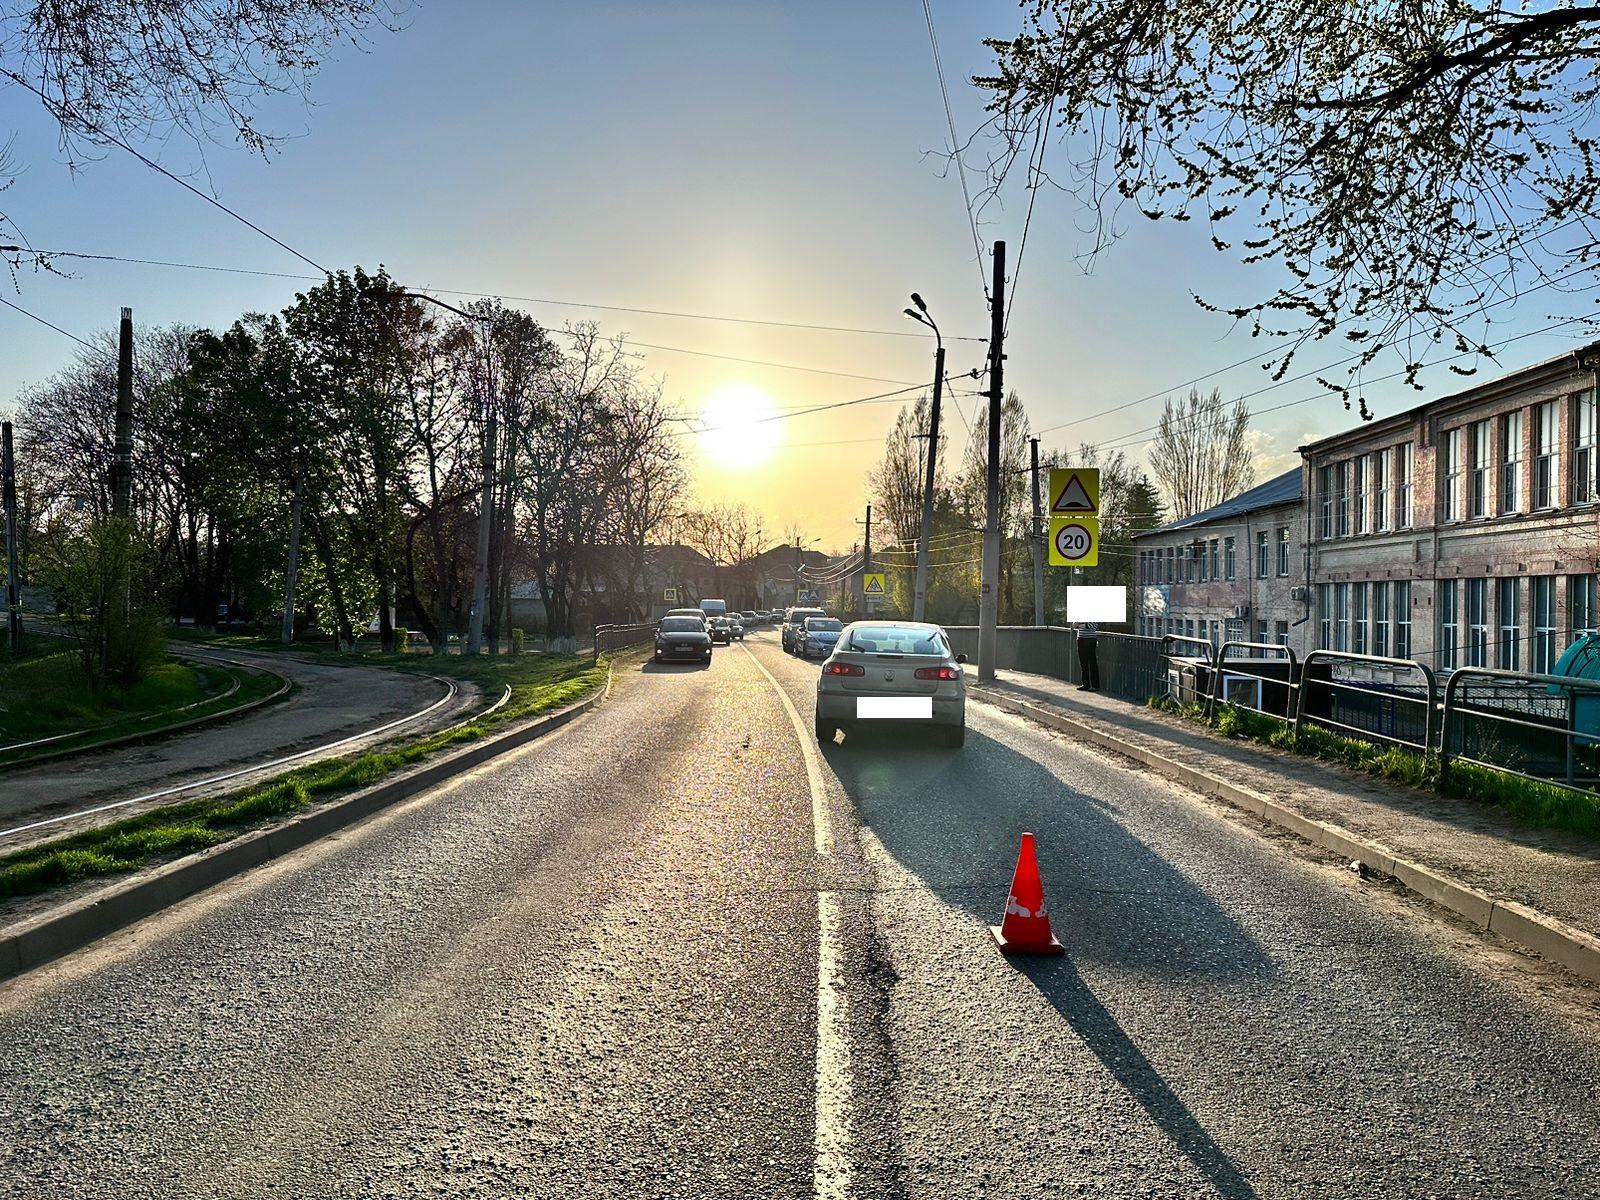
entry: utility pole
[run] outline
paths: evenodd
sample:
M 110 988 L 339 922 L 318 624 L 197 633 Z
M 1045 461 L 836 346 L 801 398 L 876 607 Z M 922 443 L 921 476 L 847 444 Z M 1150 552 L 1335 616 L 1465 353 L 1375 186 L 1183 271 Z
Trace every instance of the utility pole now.
M 488 578 L 488 561 L 493 520 L 494 478 L 497 459 L 497 426 L 492 396 L 488 400 L 483 446 L 482 483 L 477 544 L 474 563 L 473 596 L 469 624 L 469 634 L 466 654 L 478 655 L 482 647 Z
M 1030 437 L 1032 484 L 1032 537 L 1031 541 L 1033 566 L 1034 624 L 1041 627 L 1045 624 L 1044 563 L 1044 539 L 1046 532 L 1043 519 L 1039 459 L 1039 437 Z
M 919 294 L 911 293 L 916 309 L 904 309 L 907 315 L 933 329 L 936 339 L 935 369 L 927 437 L 928 443 L 916 572 L 914 588 L 913 619 L 921 622 L 925 619 L 937 470 L 942 383 L 945 372 L 945 353 L 941 335 Z
M 865 510 L 863 554 L 860 576 L 859 592 L 860 596 L 860 612 L 864 617 L 867 613 L 867 601 L 865 589 L 866 575 L 872 571 L 871 548 L 871 529 L 872 507 L 868 502 Z
M 133 339 L 132 308 L 122 307 L 120 319 L 114 450 L 111 481 L 114 516 L 126 518 L 131 515 L 133 439 Z
M 21 657 L 20 583 L 18 561 L 18 547 L 19 535 L 12 422 L 0 423 L 0 502 L 3 506 L 7 581 L 4 595 L 7 617 L 7 634 L 8 654 L 14 659 Z
M 298 472 L 293 487 L 291 507 L 291 525 L 286 568 L 285 589 L 281 628 L 281 642 L 289 645 L 294 639 L 294 618 L 299 546 L 301 526 L 302 482 Z
M 998 599 L 1001 553 L 1000 505 L 1001 501 L 1000 471 L 1001 413 L 1003 400 L 1005 251 L 1005 241 L 996 241 L 993 246 L 994 261 L 991 306 L 990 379 L 987 438 L 988 447 L 986 514 L 982 564 L 979 622 L 978 673 L 980 680 L 993 680 L 996 674 Z

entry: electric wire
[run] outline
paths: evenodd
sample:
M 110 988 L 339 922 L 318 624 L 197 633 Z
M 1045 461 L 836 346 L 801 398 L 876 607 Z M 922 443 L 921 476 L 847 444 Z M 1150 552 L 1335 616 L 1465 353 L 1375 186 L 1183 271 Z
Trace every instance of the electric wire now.
M 982 241 L 978 232 L 974 208 L 966 177 L 957 134 L 933 16 L 931 10 L 930 0 L 922 0 L 928 34 L 951 141 L 951 150 L 956 166 L 974 247 L 976 263 L 985 300 L 991 299 L 987 279 L 983 267 L 983 254 Z

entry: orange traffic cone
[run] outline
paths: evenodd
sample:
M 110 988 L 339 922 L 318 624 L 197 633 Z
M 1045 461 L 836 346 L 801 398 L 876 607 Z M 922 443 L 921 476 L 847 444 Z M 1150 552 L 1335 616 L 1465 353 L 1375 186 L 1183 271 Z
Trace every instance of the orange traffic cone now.
M 1001 925 L 989 927 L 1002 954 L 1032 954 L 1059 955 L 1064 953 L 1064 947 L 1053 935 L 1046 910 L 1033 833 L 1024 833 L 1011 887 Z

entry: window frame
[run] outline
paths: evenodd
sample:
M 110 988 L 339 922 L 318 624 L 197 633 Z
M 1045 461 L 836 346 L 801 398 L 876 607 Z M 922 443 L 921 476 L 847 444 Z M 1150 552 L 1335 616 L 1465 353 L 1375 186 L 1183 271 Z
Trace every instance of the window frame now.
M 1501 444 L 1498 503 L 1496 507 L 1498 515 L 1513 515 L 1523 512 L 1524 473 L 1523 441 L 1525 433 L 1524 409 L 1501 414 L 1499 420 Z

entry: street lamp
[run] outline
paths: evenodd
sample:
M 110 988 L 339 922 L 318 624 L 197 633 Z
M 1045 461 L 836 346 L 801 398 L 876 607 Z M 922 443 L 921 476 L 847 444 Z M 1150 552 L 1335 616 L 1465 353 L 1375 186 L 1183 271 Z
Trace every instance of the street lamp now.
M 945 353 L 940 332 L 920 294 L 913 292 L 910 297 L 916 307 L 904 309 L 906 315 L 931 329 L 936 337 L 935 369 L 929 422 L 927 460 L 914 593 L 913 619 L 917 621 L 925 620 L 927 586 L 929 570 L 929 543 L 931 538 L 938 446 L 940 410 L 945 359 Z

